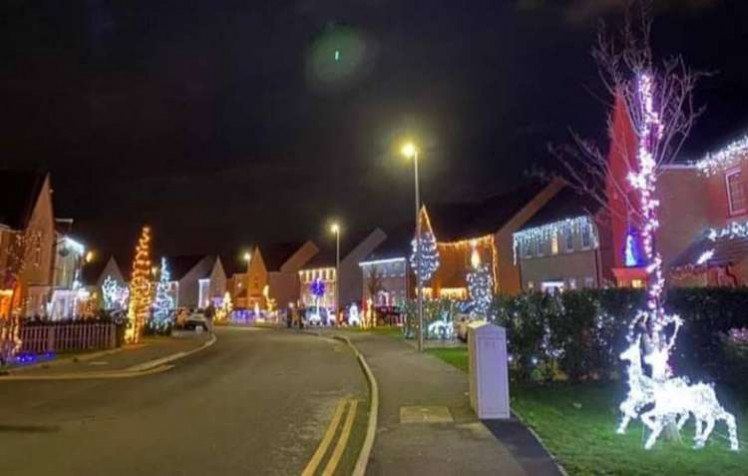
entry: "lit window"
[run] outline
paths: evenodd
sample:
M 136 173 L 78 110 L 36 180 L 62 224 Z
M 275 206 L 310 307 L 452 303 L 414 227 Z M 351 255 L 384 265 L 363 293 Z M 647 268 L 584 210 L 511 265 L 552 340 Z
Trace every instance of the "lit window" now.
M 583 249 L 589 249 L 591 246 L 592 237 L 591 236 L 591 225 L 587 224 L 583 224 L 581 232 L 581 240 Z
M 534 282 L 532 281 L 528 281 L 527 284 L 527 289 L 531 291 L 534 290 Z
M 730 216 L 744 213 L 748 210 L 748 201 L 746 197 L 745 189 L 740 170 L 737 170 L 726 174 L 726 184 Z
M 574 237 L 572 227 L 568 226 L 564 228 L 564 235 L 565 251 L 569 252 L 573 251 L 574 247 Z
M 559 249 L 558 234 L 554 233 L 551 238 L 551 253 L 554 255 L 558 254 Z
M 631 287 L 634 288 L 643 288 L 644 286 L 644 284 L 642 280 L 640 279 L 633 279 L 631 282 Z

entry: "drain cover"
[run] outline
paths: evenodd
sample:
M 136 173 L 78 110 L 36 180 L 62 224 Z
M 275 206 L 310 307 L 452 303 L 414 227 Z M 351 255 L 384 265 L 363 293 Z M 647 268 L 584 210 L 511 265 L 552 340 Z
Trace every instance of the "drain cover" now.
M 400 408 L 400 424 L 419 423 L 453 423 L 453 418 L 448 408 L 444 406 L 406 406 Z

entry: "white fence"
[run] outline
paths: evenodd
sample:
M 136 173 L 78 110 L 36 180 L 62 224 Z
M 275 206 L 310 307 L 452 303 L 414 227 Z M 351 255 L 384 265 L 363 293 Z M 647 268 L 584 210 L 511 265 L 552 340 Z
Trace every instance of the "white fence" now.
M 22 326 L 20 330 L 20 337 L 22 341 L 21 352 L 39 353 L 72 351 L 77 350 L 108 349 L 116 347 L 116 326 L 112 323 L 102 323 L 90 324 L 82 322 L 62 325 L 28 326 Z

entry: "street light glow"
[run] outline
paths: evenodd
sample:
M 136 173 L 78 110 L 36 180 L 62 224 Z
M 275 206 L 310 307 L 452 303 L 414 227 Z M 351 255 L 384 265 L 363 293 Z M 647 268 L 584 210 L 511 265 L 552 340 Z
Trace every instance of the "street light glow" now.
M 331 226 L 331 232 L 335 234 L 338 234 L 340 230 L 339 227 L 340 226 L 336 223 L 333 223 Z
M 251 259 L 251 253 L 247 252 L 245 252 L 243 256 L 244 261 L 249 262 Z
M 403 145 L 401 152 L 405 157 L 410 158 L 414 157 L 417 153 L 417 149 L 415 145 L 411 142 L 408 142 Z

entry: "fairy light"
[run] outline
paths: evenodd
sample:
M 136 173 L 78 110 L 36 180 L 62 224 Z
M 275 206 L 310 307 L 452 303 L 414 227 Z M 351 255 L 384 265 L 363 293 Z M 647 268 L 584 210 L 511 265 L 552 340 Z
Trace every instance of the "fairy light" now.
M 570 218 L 519 231 L 513 234 L 513 245 L 514 263 L 516 264 L 519 256 L 522 249 L 526 249 L 535 242 L 543 242 L 549 240 L 553 237 L 565 233 L 569 230 L 579 235 L 589 229 L 591 241 L 590 245 L 594 249 L 598 248 L 599 244 L 599 240 L 596 229 L 591 219 L 588 215 Z
M 705 176 L 712 176 L 717 174 L 737 165 L 748 157 L 748 134 L 728 145 L 719 151 L 708 154 L 701 160 L 695 163 L 697 167 Z
M 172 298 L 170 290 L 171 286 L 171 278 L 169 269 L 167 263 L 166 258 L 162 257 L 159 276 L 159 281 L 157 285 L 154 306 L 154 318 L 150 324 L 151 327 L 158 330 L 164 330 L 169 327 L 171 319 L 170 318 L 171 312 L 174 307 L 174 299 Z
M 493 291 L 493 282 L 491 273 L 487 266 L 481 263 L 480 256 L 474 244 L 471 256 L 471 261 L 472 269 L 467 275 L 468 290 L 473 308 L 473 312 L 482 318 L 486 318 L 492 301 Z
M 714 228 L 710 228 L 707 232 L 707 236 L 712 242 L 725 239 L 748 238 L 748 221 L 744 222 L 734 222 L 724 227 L 718 229 Z
M 128 319 L 130 323 L 125 333 L 125 340 L 129 343 L 136 343 L 140 341 L 143 326 L 148 315 L 151 303 L 150 280 L 151 267 L 150 252 L 150 227 L 146 226 L 141 230 L 141 235 L 139 239 L 133 264 L 132 276 L 130 286 L 130 299 L 128 313 Z
M 104 300 L 105 309 L 123 309 L 127 306 L 127 302 L 129 298 L 129 291 L 128 287 L 119 285 L 117 281 L 110 276 L 107 276 L 102 285 L 102 293 Z
M 436 240 L 432 232 L 426 231 L 422 231 L 419 240 L 419 246 L 417 246 L 415 237 L 411 243 L 413 251 L 410 257 L 410 264 L 416 275 L 420 277 L 423 282 L 427 282 L 433 275 L 439 267 L 439 254 Z M 416 249 L 419 248 L 420 255 L 420 270 L 417 266 L 417 258 Z
M 638 418 L 651 430 L 644 447 L 651 450 L 664 428 L 673 423 L 680 430 L 691 416 L 695 419 L 695 448 L 702 448 L 708 440 L 716 421 L 724 421 L 728 427 L 731 450 L 738 450 L 737 429 L 734 416 L 724 410 L 718 401 L 712 385 L 702 383 L 690 384 L 686 378 L 673 376 L 669 362 L 682 322 L 679 316 L 665 314 L 661 300 L 664 284 L 661 255 L 654 249 L 654 234 L 660 225 L 656 214 L 660 203 L 654 198 L 657 180 L 657 165 L 653 154 L 662 138 L 663 125 L 654 107 L 654 82 L 649 74 L 643 73 L 638 78 L 638 94 L 642 118 L 639 133 L 638 160 L 638 171 L 630 173 L 628 178 L 633 187 L 639 191 L 641 212 L 643 216 L 641 234 L 647 266 L 646 271 L 649 278 L 647 296 L 647 310 L 641 310 L 629 325 L 627 337 L 630 346 L 620 355 L 621 359 L 628 362 L 627 371 L 628 394 L 619 407 L 623 415 L 617 433 L 624 433 L 630 421 Z M 642 361 L 651 369 L 649 376 L 644 371 Z M 707 253 L 704 262 L 712 257 Z M 642 345 L 646 351 L 642 356 Z

